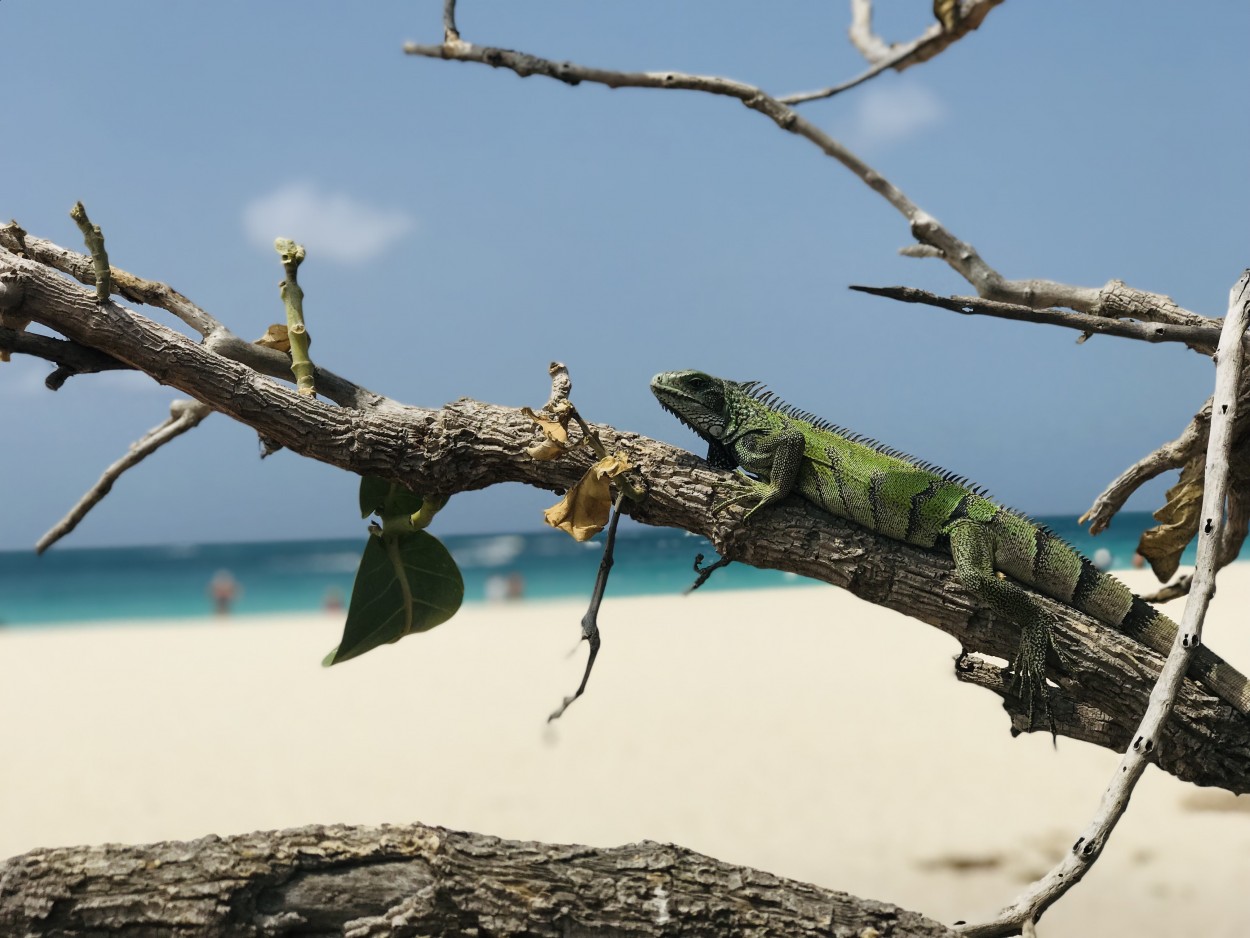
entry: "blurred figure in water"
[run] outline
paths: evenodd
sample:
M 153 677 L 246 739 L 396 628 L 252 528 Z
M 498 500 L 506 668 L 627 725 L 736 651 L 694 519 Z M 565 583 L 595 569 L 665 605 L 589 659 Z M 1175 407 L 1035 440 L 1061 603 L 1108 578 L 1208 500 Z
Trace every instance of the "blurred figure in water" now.
M 208 590 L 216 615 L 228 615 L 231 611 L 233 604 L 239 596 L 240 590 L 238 583 L 228 570 L 222 569 L 216 572 L 209 584 Z
M 328 613 L 337 613 L 343 611 L 344 607 L 344 599 L 342 591 L 338 587 L 332 586 L 326 592 L 323 602 L 323 610 Z

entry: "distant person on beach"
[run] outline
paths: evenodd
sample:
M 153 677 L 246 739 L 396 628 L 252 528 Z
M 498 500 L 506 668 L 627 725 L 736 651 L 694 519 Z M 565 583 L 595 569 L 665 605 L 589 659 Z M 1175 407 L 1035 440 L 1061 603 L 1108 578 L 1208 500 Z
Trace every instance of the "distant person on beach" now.
M 217 615 L 226 615 L 230 614 L 232 607 L 240 592 L 238 583 L 228 570 L 222 569 L 216 572 L 209 584 L 208 591 Z
M 519 572 L 513 571 L 505 575 L 497 574 L 488 577 L 485 586 L 485 598 L 491 602 L 498 602 L 517 601 L 523 599 L 525 587 L 524 579 Z
M 509 601 L 518 601 L 524 598 L 524 592 L 525 588 L 524 579 L 519 572 L 513 571 L 507 576 L 505 584 L 505 594 L 504 598 Z
M 328 613 L 337 613 L 343 611 L 344 607 L 344 600 L 342 591 L 337 587 L 331 586 L 326 593 L 323 602 L 323 610 Z

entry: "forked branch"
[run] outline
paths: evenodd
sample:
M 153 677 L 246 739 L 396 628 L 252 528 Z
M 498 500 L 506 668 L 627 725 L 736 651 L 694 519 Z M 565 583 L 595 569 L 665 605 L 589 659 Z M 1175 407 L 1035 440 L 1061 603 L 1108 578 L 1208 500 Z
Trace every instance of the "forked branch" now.
M 521 77 L 543 76 L 574 86 L 586 81 L 612 88 L 640 88 L 694 91 L 738 100 L 747 107 L 769 118 L 780 128 L 809 141 L 875 191 L 906 219 L 913 237 L 968 281 L 980 296 L 1035 308 L 1059 306 L 1102 316 L 1124 316 L 1129 308 L 1136 319 L 1202 326 L 1207 320 L 1176 306 L 1169 298 L 1130 288 L 1115 280 L 1101 288 L 1075 286 L 1042 279 L 1008 280 L 986 262 L 971 244 L 962 241 L 930 214 L 924 211 L 884 176 L 789 105 L 753 85 L 730 79 L 674 71 L 652 72 L 626 72 L 551 60 L 523 52 L 475 45 L 460 39 L 436 45 L 406 44 L 403 51 L 410 55 L 486 65 L 510 70 Z
M 778 100 L 787 105 L 797 105 L 811 101 L 829 98 L 855 87 L 890 69 L 901 71 L 932 58 L 977 28 L 991 9 L 1004 0 L 953 0 L 952 6 L 958 9 L 952 29 L 946 29 L 937 21 L 912 41 L 893 44 L 886 43 L 872 28 L 873 0 L 851 0 L 852 20 L 848 33 L 850 40 L 871 64 L 867 70 L 839 84 L 818 90 L 782 96 Z
M 217 319 L 167 284 L 141 278 L 113 266 L 111 270 L 112 295 L 170 312 L 202 337 L 204 347 L 225 358 L 245 364 L 263 374 L 280 379 L 290 379 L 291 359 L 289 355 L 240 338 Z M 82 284 L 96 285 L 92 257 L 62 247 L 44 239 L 29 235 L 14 222 L 0 226 L 0 246 L 20 258 L 26 258 L 68 275 Z M 397 406 L 394 401 L 321 367 L 314 367 L 315 381 L 320 394 L 340 405 L 369 409 Z M 101 368 L 81 368 L 81 372 L 105 370 Z

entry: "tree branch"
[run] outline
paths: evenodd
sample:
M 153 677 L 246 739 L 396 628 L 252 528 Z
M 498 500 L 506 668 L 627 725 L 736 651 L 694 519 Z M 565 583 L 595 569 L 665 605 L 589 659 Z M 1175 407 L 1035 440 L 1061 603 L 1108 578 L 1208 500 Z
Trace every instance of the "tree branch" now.
M 444 42 L 451 42 L 459 40 L 459 34 L 455 19 L 455 12 L 456 0 L 444 0 L 443 20 L 444 30 Z
M 1209 398 L 1178 438 L 1160 447 L 1128 468 L 1107 487 L 1095 500 L 1092 506 L 1077 520 L 1081 524 L 1090 523 L 1090 534 L 1097 535 L 1108 527 L 1111 520 L 1135 491 L 1147 482 L 1165 472 L 1182 468 L 1197 454 L 1205 451 L 1210 429 L 1211 403 Z
M 176 400 L 170 404 L 170 417 L 147 433 L 132 445 L 126 454 L 107 468 L 96 483 L 62 519 L 40 538 L 35 549 L 37 554 L 41 554 L 63 537 L 73 531 L 90 510 L 110 492 L 115 481 L 125 472 L 170 441 L 198 425 L 213 411 L 201 402 Z
M 946 32 L 938 22 L 929 27 L 918 37 L 908 42 L 897 44 L 888 44 L 872 30 L 872 0 L 851 0 L 852 20 L 848 33 L 852 43 L 871 64 L 866 71 L 840 84 L 815 91 L 792 94 L 777 98 L 782 104 L 794 106 L 816 100 L 829 98 L 859 85 L 889 69 L 899 71 L 931 59 L 970 32 L 978 28 L 990 10 L 1004 0 L 964 0 L 954 30 Z
M 111 293 L 135 302 L 164 309 L 172 313 L 204 337 L 224 328 L 218 321 L 167 284 L 145 280 L 111 265 Z M 70 276 L 82 283 L 94 286 L 96 281 L 93 259 L 89 256 L 63 248 L 47 240 L 29 235 L 14 222 L 0 226 L 0 245 L 12 252 L 32 259 Z
M 14 352 L 44 359 L 60 366 L 44 381 L 49 390 L 58 390 L 69 376 L 77 374 L 95 373 L 112 370 L 133 370 L 130 366 L 90 348 L 64 340 L 7 328 L 0 327 L 0 360 L 6 360 L 9 353 Z
M 1133 322 L 1053 309 L 1036 309 L 1015 304 L 964 296 L 943 297 L 920 289 L 902 286 L 882 287 L 850 285 L 851 290 L 904 302 L 929 305 L 967 315 L 983 315 L 1012 320 L 1055 325 L 1087 333 L 1096 333 L 1140 340 L 1153 343 L 1168 342 L 1182 343 L 1209 356 L 1213 353 L 1220 336 L 1219 320 L 1207 320 L 1204 325 Z
M 587 81 L 615 89 L 625 87 L 695 91 L 735 99 L 772 120 L 779 127 L 809 141 L 880 195 L 907 220 L 913 238 L 929 247 L 984 297 L 1036 308 L 1059 306 L 1098 315 L 1119 316 L 1123 307 L 1137 309 L 1132 318 L 1202 325 L 1206 319 L 1179 308 L 1169 298 L 1129 288 L 1117 280 L 1102 288 L 1074 286 L 1041 279 L 1007 280 L 986 262 L 972 246 L 957 237 L 868 164 L 786 104 L 757 87 L 730 79 L 677 72 L 625 72 L 550 60 L 522 52 L 476 45 L 461 40 L 435 45 L 406 43 L 403 51 L 409 55 L 480 64 L 511 70 L 520 77 L 540 75 L 574 86 Z
M 557 938 L 598 935 L 666 936 L 678 925 L 685 936 L 782 935 L 800 937 L 879 934 L 913 938 L 954 938 L 956 932 L 917 913 L 722 862 L 680 847 L 646 842 L 605 849 L 517 841 L 416 824 L 375 827 L 336 825 L 136 846 L 72 847 L 36 850 L 0 863 L 0 932 L 31 937 L 100 934 L 192 934 L 210 936 L 343 935 L 358 938 L 386 935 L 521 938 Z
M 0 249 L 0 271 L 15 270 L 25 287 L 24 314 L 80 343 L 122 360 L 297 453 L 358 474 L 379 476 L 436 497 L 516 481 L 546 489 L 567 489 L 585 473 L 595 457 L 580 446 L 559 460 L 535 461 L 524 453 L 535 441 L 535 424 L 518 409 L 462 400 L 436 410 L 387 401 L 387 406 L 365 409 L 339 407 L 298 395 L 292 388 L 222 356 L 171 329 L 116 304 L 97 305 L 93 294 L 43 266 Z M 959 584 L 948 557 L 893 541 L 827 515 L 801 501 L 788 503 L 742 526 L 740 511 L 712 513 L 716 488 L 726 477 L 691 454 L 645 437 L 600 425 L 594 428 L 609 451 L 623 451 L 648 484 L 648 498 L 627 511 L 642 523 L 682 528 L 708 537 L 724 556 L 761 567 L 791 571 L 837 585 L 870 602 L 902 612 L 952 634 L 968 651 L 1010 660 L 1019 641 L 1017 625 L 999 621 Z M 1159 666 L 1159 655 L 1059 603 L 1038 598 L 1057 623 L 1056 637 L 1073 677 L 1052 697 L 1059 732 L 1121 751 L 1130 739 Z M 1178 777 L 1239 792 L 1250 792 L 1250 723 L 1190 681 L 1159 748 L 1159 765 Z M 1027 729 L 1028 718 L 998 668 L 958 669 L 958 679 L 983 686 L 1006 698 L 1016 730 Z
M 288 354 L 241 339 L 214 317 L 167 284 L 143 279 L 112 266 L 112 289 L 114 295 L 171 312 L 203 337 L 203 345 L 221 356 L 245 364 L 267 376 L 290 379 L 291 360 Z M 14 222 L 0 226 L 0 246 L 16 256 L 28 258 L 72 277 L 82 284 L 95 285 L 95 277 L 91 258 L 40 238 L 30 236 Z M 390 399 L 341 377 L 328 369 L 314 366 L 314 374 L 319 393 L 342 406 L 374 409 L 398 406 Z

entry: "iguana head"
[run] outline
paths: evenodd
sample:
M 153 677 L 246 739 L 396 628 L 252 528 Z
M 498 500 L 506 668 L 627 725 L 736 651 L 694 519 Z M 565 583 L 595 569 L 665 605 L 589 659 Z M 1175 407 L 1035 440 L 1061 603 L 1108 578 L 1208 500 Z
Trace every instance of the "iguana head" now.
M 662 407 L 708 442 L 721 442 L 726 435 L 729 416 L 727 397 L 734 383 L 694 370 L 684 370 L 661 373 L 652 378 L 650 387 Z

